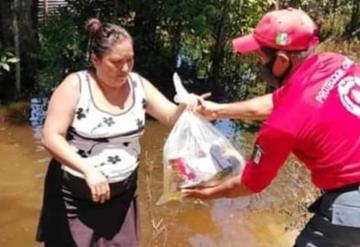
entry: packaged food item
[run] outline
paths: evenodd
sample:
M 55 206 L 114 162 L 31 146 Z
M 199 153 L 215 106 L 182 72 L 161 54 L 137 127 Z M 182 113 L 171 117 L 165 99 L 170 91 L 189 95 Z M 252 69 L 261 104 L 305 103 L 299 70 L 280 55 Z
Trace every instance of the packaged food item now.
M 176 122 L 167 139 L 163 151 L 163 172 L 164 176 L 163 185 L 163 193 L 158 203 L 158 205 L 171 200 L 180 200 L 183 198 L 182 189 L 197 186 L 214 186 L 221 182 L 227 177 L 236 175 L 240 173 L 244 164 L 244 160 L 242 156 L 220 131 L 219 131 L 207 120 L 201 116 L 187 110 L 185 110 Z M 183 97 L 187 93 L 183 87 L 181 90 Z
M 179 157 L 171 159 L 168 162 L 171 170 L 172 168 L 179 177 L 179 180 L 176 188 L 180 189 L 192 187 L 199 185 L 204 186 L 214 186 L 224 178 L 233 174 L 240 165 L 242 157 L 236 156 L 236 151 L 232 149 L 232 152 L 227 152 L 226 148 L 222 149 L 219 144 L 212 144 L 210 148 L 206 147 L 207 150 L 199 152 L 193 157 L 185 158 L 187 157 Z

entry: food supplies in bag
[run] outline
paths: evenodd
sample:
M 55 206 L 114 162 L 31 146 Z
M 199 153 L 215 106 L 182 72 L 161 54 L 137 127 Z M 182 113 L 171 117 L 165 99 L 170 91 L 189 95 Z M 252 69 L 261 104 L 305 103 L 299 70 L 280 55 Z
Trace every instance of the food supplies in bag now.
M 183 157 L 171 158 L 167 161 L 170 163 L 170 167 L 176 174 L 180 178 L 178 183 L 176 187 L 181 189 L 186 188 L 192 187 L 197 185 L 208 186 L 214 186 L 218 181 L 227 176 L 232 174 L 235 170 L 240 164 L 235 156 L 226 156 L 226 149 L 221 147 L 219 144 L 212 144 L 210 148 L 208 147 L 204 147 L 204 150 L 201 150 L 192 156 L 188 155 L 188 158 Z
M 163 192 L 162 196 L 158 202 L 158 205 L 171 200 L 181 200 L 184 196 L 181 190 L 187 188 L 198 186 L 214 186 L 222 182 L 225 178 L 239 174 L 244 164 L 244 160 L 242 156 L 220 131 L 207 120 L 201 116 L 186 109 L 181 115 L 175 124 L 168 137 L 164 146 L 163 155 L 163 171 L 164 177 Z M 181 83 L 180 78 L 174 73 L 174 82 L 177 93 L 175 100 L 182 103 L 188 103 L 191 98 Z

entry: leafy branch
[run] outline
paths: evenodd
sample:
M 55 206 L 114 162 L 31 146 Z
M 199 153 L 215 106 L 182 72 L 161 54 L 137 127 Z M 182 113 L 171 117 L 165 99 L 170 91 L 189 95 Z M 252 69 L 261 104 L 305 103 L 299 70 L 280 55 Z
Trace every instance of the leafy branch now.
M 13 53 L 6 51 L 2 51 L 4 52 L 0 52 L 0 74 L 2 70 L 9 71 L 10 71 L 10 64 L 18 63 L 20 60 L 19 58 L 15 57 Z

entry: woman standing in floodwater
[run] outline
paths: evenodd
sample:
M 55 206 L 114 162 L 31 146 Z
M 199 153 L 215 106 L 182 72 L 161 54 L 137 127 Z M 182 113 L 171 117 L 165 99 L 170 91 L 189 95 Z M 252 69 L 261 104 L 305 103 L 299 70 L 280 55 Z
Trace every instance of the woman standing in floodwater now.
M 132 72 L 134 61 L 133 41 L 127 31 L 116 25 L 102 22 L 97 19 L 91 19 L 86 23 L 86 28 L 90 35 L 90 57 L 93 68 L 68 75 L 54 92 L 49 103 L 48 113 L 43 132 L 43 144 L 53 157 L 49 167 L 45 183 L 44 203 L 38 231 L 37 240 L 45 242 L 45 246 L 138 246 L 138 219 L 136 193 L 137 169 L 139 162 L 140 150 L 139 139 L 143 133 L 146 112 L 164 124 L 173 125 L 185 106 L 176 106 L 168 100 L 148 81 L 136 73 Z

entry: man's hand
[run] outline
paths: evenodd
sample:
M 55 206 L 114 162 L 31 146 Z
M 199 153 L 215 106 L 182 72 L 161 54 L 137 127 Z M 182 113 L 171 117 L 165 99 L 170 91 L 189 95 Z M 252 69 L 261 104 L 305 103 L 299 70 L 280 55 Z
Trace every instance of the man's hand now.
M 221 118 L 219 112 L 221 108 L 221 104 L 206 100 L 202 99 L 201 98 L 200 102 L 197 112 L 209 120 L 215 120 Z
M 241 181 L 241 177 L 240 175 L 230 178 L 219 184 L 213 187 L 204 187 L 200 186 L 192 188 L 181 190 L 187 197 L 203 199 L 203 200 L 221 198 L 225 197 L 227 198 L 231 198 L 253 194 L 253 192 L 248 189 Z
M 201 186 L 197 187 L 182 190 L 182 191 L 186 196 L 186 197 L 202 199 L 202 200 L 215 199 L 221 197 L 223 197 L 217 193 L 216 192 L 216 187 L 199 187 Z
M 218 113 L 221 108 L 221 104 L 213 102 L 214 101 L 206 100 L 206 99 L 211 96 L 210 92 L 203 94 L 199 96 L 195 95 L 193 103 L 189 109 L 201 115 L 209 120 L 214 120 L 220 118 L 219 114 Z
M 189 102 L 186 106 L 186 109 L 190 110 L 197 113 L 200 108 L 203 101 L 206 101 L 204 100 L 212 95 L 210 94 L 212 93 L 208 92 L 200 95 L 193 94 L 189 94 L 190 98 Z

